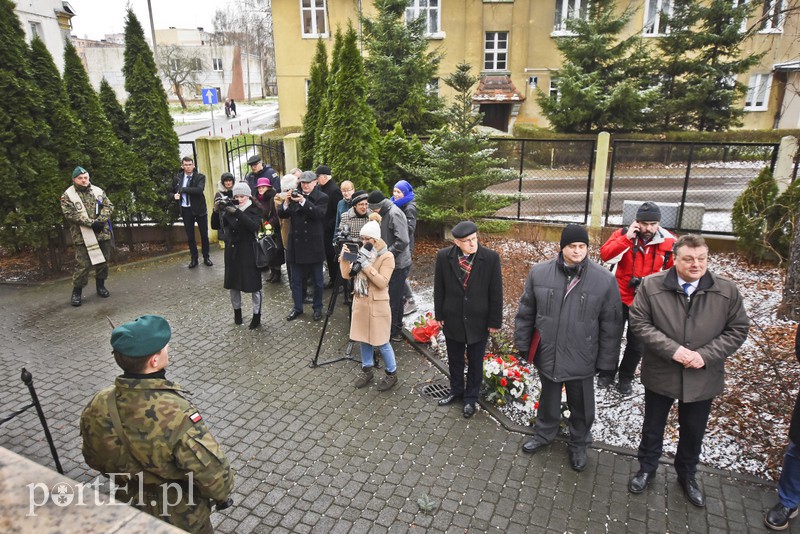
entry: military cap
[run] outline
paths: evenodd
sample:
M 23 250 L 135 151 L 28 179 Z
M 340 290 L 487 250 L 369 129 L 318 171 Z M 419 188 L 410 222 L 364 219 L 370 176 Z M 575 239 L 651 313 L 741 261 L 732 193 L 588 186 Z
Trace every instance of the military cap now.
M 454 238 L 460 239 L 468 236 L 478 231 L 478 227 L 474 222 L 470 221 L 462 221 L 457 224 L 452 230 L 452 234 Z
M 248 166 L 254 165 L 262 161 L 262 159 L 260 155 L 255 155 L 250 157 L 247 161 Z
M 72 173 L 72 179 L 73 179 L 80 175 L 88 172 L 83 167 L 79 166 L 76 166 Z
M 166 319 L 157 315 L 144 315 L 132 321 L 127 322 L 115 328 L 111 335 L 111 345 L 118 352 L 125 356 L 134 358 L 151 356 L 165 347 L 171 338 L 171 328 Z

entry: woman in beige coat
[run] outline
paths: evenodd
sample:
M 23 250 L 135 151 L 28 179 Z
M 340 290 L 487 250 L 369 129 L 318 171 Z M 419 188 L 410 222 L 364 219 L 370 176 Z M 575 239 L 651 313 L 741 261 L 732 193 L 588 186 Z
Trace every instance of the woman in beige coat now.
M 389 300 L 388 284 L 395 265 L 394 257 L 381 238 L 380 225 L 375 221 L 368 221 L 360 231 L 362 246 L 356 260 L 352 262 L 339 258 L 341 275 L 345 279 L 353 279 L 353 297 L 350 339 L 361 343 L 362 369 L 354 383 L 356 388 L 365 387 L 373 379 L 374 355 L 374 348 L 378 348 L 386 366 L 386 374 L 376 386 L 379 391 L 385 391 L 397 384 L 395 355 L 390 343 L 391 315 Z

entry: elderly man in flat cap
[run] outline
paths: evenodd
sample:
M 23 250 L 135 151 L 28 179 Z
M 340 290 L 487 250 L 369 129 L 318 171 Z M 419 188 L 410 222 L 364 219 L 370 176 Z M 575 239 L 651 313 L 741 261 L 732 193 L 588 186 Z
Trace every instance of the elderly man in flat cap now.
M 61 196 L 61 209 L 68 224 L 75 252 L 76 266 L 73 275 L 73 289 L 71 299 L 72 306 L 80 306 L 82 301 L 82 288 L 88 284 L 89 271 L 94 266 L 97 294 L 105 299 L 111 295 L 104 284 L 109 272 L 108 265 L 111 249 L 111 227 L 110 218 L 113 211 L 113 206 L 103 190 L 95 185 L 90 184 L 90 175 L 83 167 L 77 166 L 72 173 L 72 184 Z
M 441 249 L 437 254 L 435 267 L 434 290 L 434 315 L 443 330 L 445 336 L 450 376 L 450 395 L 438 402 L 442 407 L 461 399 L 464 403 L 463 414 L 465 418 L 473 417 L 483 376 L 483 360 L 488 336 L 502 327 L 503 298 L 502 277 L 499 254 L 480 245 L 478 241 L 477 227 L 472 221 L 464 221 L 457 224 L 452 231 L 454 245 Z M 468 364 L 466 386 L 464 382 L 464 367 L 465 353 Z
M 588 232 L 582 225 L 567 225 L 562 232 L 559 255 L 555 258 L 535 265 L 530 270 L 515 320 L 515 343 L 522 359 L 531 356 L 540 376 L 542 386 L 533 437 L 522 445 L 523 452 L 533 454 L 547 447 L 555 438 L 560 424 L 562 388 L 565 388 L 569 410 L 569 457 L 574 471 L 583 471 L 587 464 L 587 450 L 592 441 L 591 428 L 595 417 L 594 376 L 597 370 L 615 369 L 621 343 L 622 321 L 621 301 L 616 280 L 610 272 L 588 258 Z M 541 340 L 532 348 L 531 340 L 536 337 Z M 533 354 L 529 354 L 530 349 L 539 349 Z
M 170 326 L 164 318 L 156 315 L 146 315 L 116 327 L 111 334 L 112 353 L 123 374 L 115 379 L 115 385 L 97 393 L 83 411 L 80 423 L 83 456 L 89 466 L 106 476 L 113 474 L 118 489 L 115 498 L 188 532 L 214 532 L 209 518 L 214 504 L 219 510 L 229 506 L 235 478 L 227 458 L 205 424 L 199 412 L 187 398 L 188 393 L 165 376 L 169 355 Z
M 254 155 L 249 158 L 247 163 L 252 171 L 246 175 L 245 180 L 251 189 L 251 196 L 256 197 L 258 193 L 257 188 L 257 183 L 259 178 L 268 178 L 272 187 L 278 192 L 280 189 L 281 178 L 277 171 L 268 164 L 265 165 L 260 155 Z

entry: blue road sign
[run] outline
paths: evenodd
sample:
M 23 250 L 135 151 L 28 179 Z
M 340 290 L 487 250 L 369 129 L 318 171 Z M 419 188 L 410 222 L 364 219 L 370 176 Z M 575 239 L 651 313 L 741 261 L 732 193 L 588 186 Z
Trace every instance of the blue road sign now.
M 203 88 L 202 91 L 202 99 L 204 104 L 212 105 L 218 103 L 217 92 L 214 88 Z

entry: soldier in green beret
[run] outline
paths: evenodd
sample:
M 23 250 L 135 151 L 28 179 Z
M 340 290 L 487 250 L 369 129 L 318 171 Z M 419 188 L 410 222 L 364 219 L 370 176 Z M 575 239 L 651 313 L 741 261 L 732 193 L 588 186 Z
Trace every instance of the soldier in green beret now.
M 111 248 L 111 237 L 110 218 L 114 207 L 102 189 L 90 183 L 89 172 L 79 166 L 72 171 L 72 185 L 61 195 L 61 209 L 69 227 L 75 252 L 76 266 L 73 275 L 73 289 L 71 300 L 72 306 L 81 306 L 82 288 L 87 285 L 90 271 L 94 265 L 97 294 L 105 299 L 111 295 L 104 285 L 109 273 L 108 264 Z
M 234 475 L 226 456 L 181 387 L 164 376 L 169 362 L 168 345 L 171 335 L 170 326 L 164 318 L 156 315 L 146 315 L 113 329 L 111 337 L 114 358 L 125 373 L 115 379 L 115 385 L 97 393 L 83 411 L 80 422 L 83 455 L 88 465 L 106 476 L 113 474 L 115 484 L 122 486 L 116 493 L 116 498 L 188 532 L 213 533 L 210 517 L 214 503 L 218 510 L 231 505 L 229 497 L 233 489 Z

